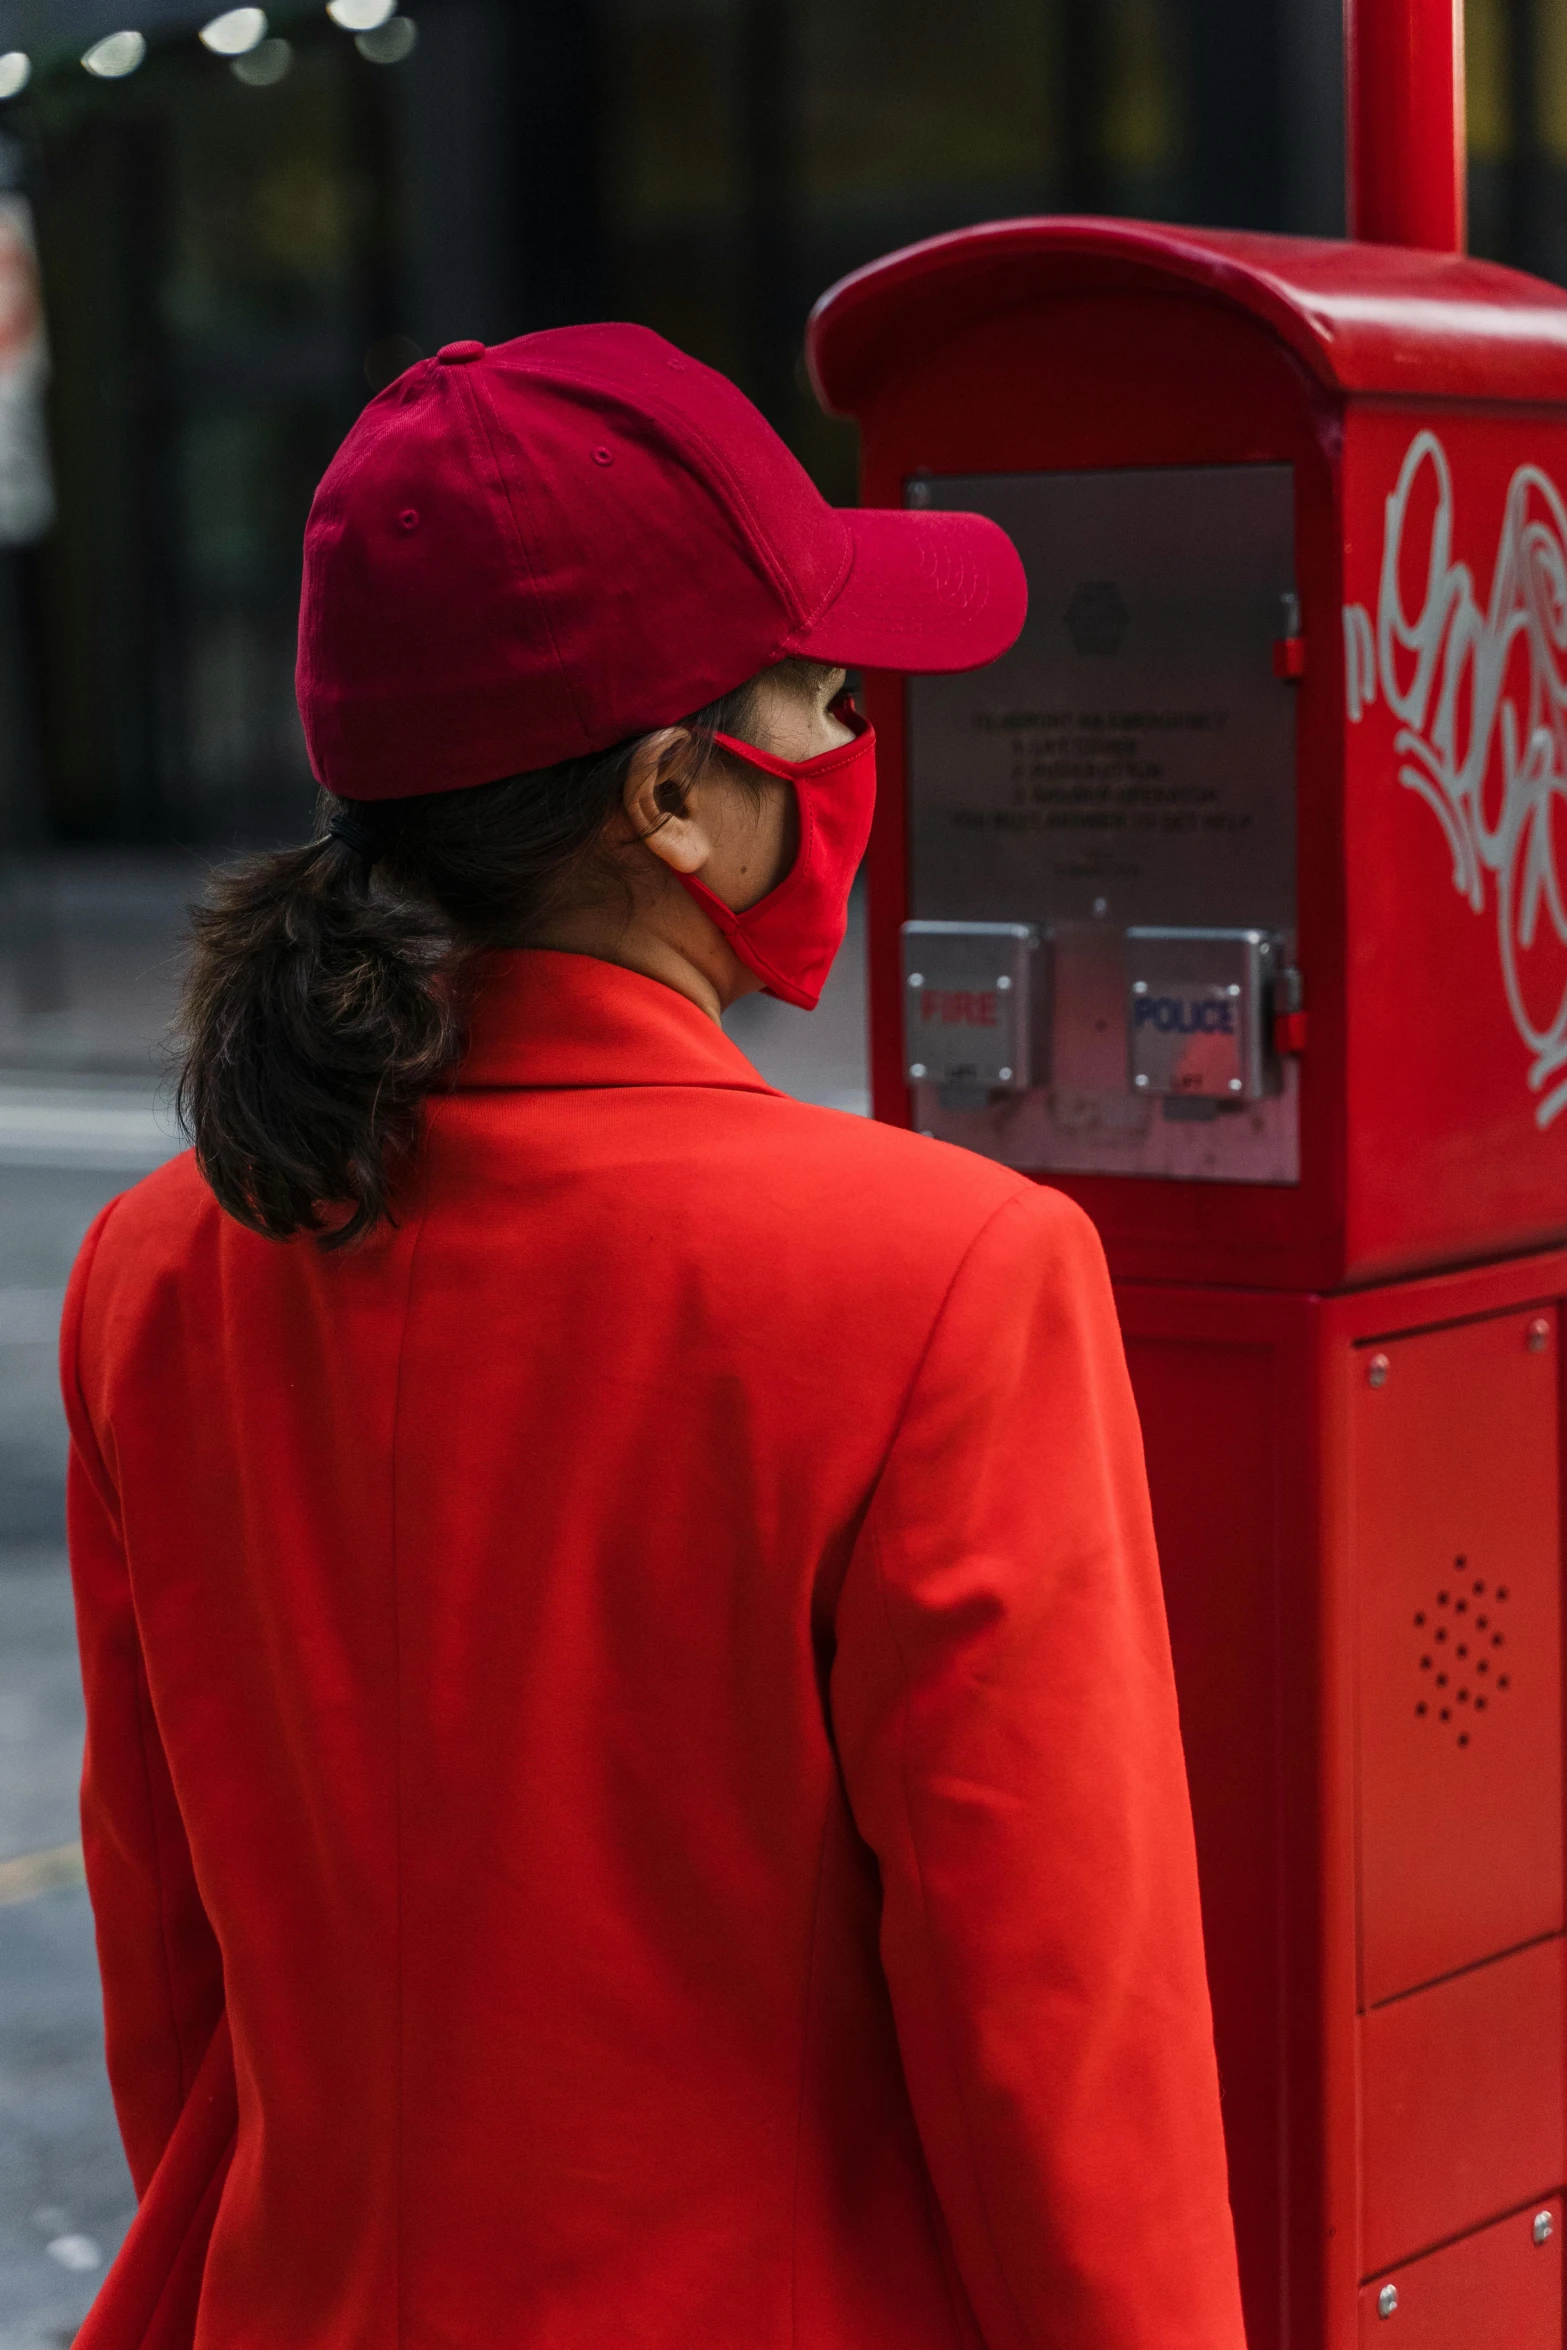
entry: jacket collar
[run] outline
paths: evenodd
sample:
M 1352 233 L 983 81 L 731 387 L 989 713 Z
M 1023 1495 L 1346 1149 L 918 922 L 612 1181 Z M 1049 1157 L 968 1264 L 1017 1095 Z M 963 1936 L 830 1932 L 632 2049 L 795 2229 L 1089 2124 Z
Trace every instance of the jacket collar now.
M 694 1003 L 661 982 L 589 955 L 532 949 L 497 951 L 485 958 L 470 1009 L 470 1045 L 455 1077 L 458 1088 L 584 1088 L 659 1085 L 705 1086 L 768 1093 L 774 1092 L 724 1033 Z

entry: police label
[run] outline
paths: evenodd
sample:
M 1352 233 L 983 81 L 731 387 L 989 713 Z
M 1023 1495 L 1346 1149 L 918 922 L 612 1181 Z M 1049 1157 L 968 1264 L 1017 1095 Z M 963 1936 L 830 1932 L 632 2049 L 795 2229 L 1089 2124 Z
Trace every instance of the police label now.
M 1134 1029 L 1153 1028 L 1162 1034 L 1234 1036 L 1238 1034 L 1238 1015 L 1236 1002 L 1227 995 L 1221 998 L 1193 999 L 1166 994 L 1139 996 L 1134 1007 Z
M 1130 1008 L 1130 1057 L 1133 1090 L 1154 1095 L 1194 1095 L 1233 1100 L 1245 1090 L 1244 1006 L 1240 988 L 1229 983 L 1167 979 L 1135 983 Z

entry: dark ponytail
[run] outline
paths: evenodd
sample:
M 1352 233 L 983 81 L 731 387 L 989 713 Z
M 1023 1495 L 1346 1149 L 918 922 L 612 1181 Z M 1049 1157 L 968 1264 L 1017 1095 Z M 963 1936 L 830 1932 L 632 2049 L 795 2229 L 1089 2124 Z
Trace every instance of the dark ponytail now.
M 521 944 L 598 849 L 606 822 L 620 805 L 635 740 L 604 753 L 479 787 L 385 802 L 344 804 L 322 794 L 322 834 L 305 845 L 253 858 L 217 876 L 193 918 L 193 951 L 184 994 L 179 1109 L 202 1172 L 223 1208 L 253 1230 L 280 1239 L 311 1231 L 329 1248 L 355 1240 L 388 1216 L 399 1170 L 415 1151 L 424 1097 L 451 1077 L 464 1048 L 464 983 L 472 957 L 486 949 Z M 684 722 L 701 749 L 716 731 L 743 732 L 751 689 L 747 686 Z

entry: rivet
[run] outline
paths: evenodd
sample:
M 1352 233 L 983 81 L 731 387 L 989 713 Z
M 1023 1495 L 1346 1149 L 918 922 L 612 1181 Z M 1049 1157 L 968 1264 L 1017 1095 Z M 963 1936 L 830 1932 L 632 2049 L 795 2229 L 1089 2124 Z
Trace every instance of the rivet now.
M 1550 1335 L 1550 1322 L 1545 1316 L 1537 1316 L 1529 1322 L 1526 1333 L 1526 1344 L 1529 1351 L 1536 1353 L 1543 1351 L 1549 1345 Z
M 613 451 L 607 446 L 600 445 L 593 449 L 592 454 L 593 461 L 601 467 L 607 467 L 612 465 L 614 461 Z
M 1397 2287 L 1391 2283 L 1382 2286 L 1379 2292 L 1377 2302 L 1377 2311 L 1380 2319 L 1390 2319 L 1396 2312 L 1399 2305 L 1399 2297 Z
M 909 1074 L 912 1079 L 919 1080 L 924 1079 L 927 1073 L 925 1064 L 915 1063 L 910 1066 Z
M 996 981 L 997 991 L 1004 992 L 1011 990 L 1012 981 L 1009 975 L 999 975 Z
M 1141 1088 L 1146 1088 L 1149 1084 L 1149 1079 L 1147 1075 L 1143 1073 L 1138 1073 L 1135 1077 L 1134 1082 L 1136 1087 Z
M 1536 2246 L 1540 2246 L 1549 2241 L 1554 2232 L 1554 2215 L 1548 2208 L 1535 2214 L 1532 2224 L 1532 2238 Z
M 1231 1078 L 1228 1082 L 1230 1091 L 1235 1092 L 1240 1092 L 1243 1088 L 1243 1081 L 1239 1078 Z
M 1133 993 L 1140 996 L 1148 993 L 1148 982 L 1141 980 L 1134 982 Z
M 1227 994 L 1232 998 L 1238 998 L 1242 992 L 1239 983 L 1230 983 L 1227 988 Z
M 1389 1358 L 1384 1353 L 1376 1353 L 1370 1359 L 1367 1371 L 1368 1384 L 1375 1389 L 1379 1389 L 1386 1385 L 1390 1372 Z
M 1009 1067 L 1003 1067 L 999 1069 L 998 1075 L 1001 1082 L 1006 1082 L 1010 1081 L 1013 1075 L 1013 1070 Z
M 911 989 L 921 989 L 924 984 L 923 974 L 917 973 L 910 973 L 908 980 L 908 984 Z
M 399 526 L 404 532 L 411 532 L 419 527 L 420 515 L 416 509 L 410 508 L 401 512 L 398 518 Z

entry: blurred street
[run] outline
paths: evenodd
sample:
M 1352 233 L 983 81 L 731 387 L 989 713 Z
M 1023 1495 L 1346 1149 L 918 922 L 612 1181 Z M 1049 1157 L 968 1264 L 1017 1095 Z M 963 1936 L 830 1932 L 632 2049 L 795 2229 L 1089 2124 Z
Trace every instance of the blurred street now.
M 167 1032 L 177 993 L 183 909 L 201 887 L 201 865 L 172 857 L 60 857 L 0 874 L 0 1314 L 0 2350 L 54 2350 L 70 2341 L 131 2216 L 132 2199 L 104 2075 L 90 1913 L 81 1883 L 75 1802 L 83 1731 L 63 1533 L 64 1423 L 56 1389 L 55 1346 L 61 1297 L 74 1253 L 99 1207 L 178 1147 L 170 1113 Z M 810 1017 L 757 997 L 738 1007 L 728 1023 L 738 1043 L 776 1084 L 841 1109 L 865 1109 L 862 922 L 857 900 L 848 942 L 818 1014 Z
M 102 1204 L 175 1147 L 159 1101 L 161 1038 L 173 1007 L 181 910 L 199 876 L 184 860 L 109 856 L 0 867 L 0 1447 L 0 2350 L 48 2350 L 71 2339 L 130 2217 L 132 2198 L 104 2075 L 90 1912 L 80 1881 L 75 1795 L 83 1730 L 63 1532 L 64 1425 L 56 1391 L 55 1348 L 61 1294 L 77 1245 Z

